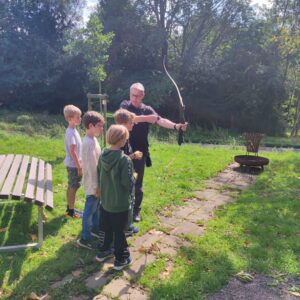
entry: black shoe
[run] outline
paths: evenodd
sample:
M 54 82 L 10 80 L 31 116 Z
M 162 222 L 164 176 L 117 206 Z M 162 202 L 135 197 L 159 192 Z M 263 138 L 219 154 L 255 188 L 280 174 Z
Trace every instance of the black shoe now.
M 99 252 L 96 256 L 95 258 L 98 262 L 102 262 L 109 258 L 114 256 L 114 249 L 113 248 L 103 251 Z
M 114 265 L 113 269 L 114 268 L 115 270 L 119 270 L 118 271 L 123 269 L 131 264 L 132 260 L 130 256 L 129 257 L 125 259 L 122 261 L 115 260 Z
M 140 222 L 141 221 L 141 217 L 139 212 L 135 213 L 134 213 L 133 217 L 133 221 L 136 222 Z
M 76 242 L 78 246 L 91 250 L 95 249 L 95 247 L 91 242 L 91 241 L 84 240 L 82 239 L 78 239 Z
M 91 231 L 91 235 L 96 238 L 101 239 L 103 238 L 104 232 L 103 232 L 99 230 L 99 231 L 92 229 Z
M 134 227 L 132 224 L 126 231 L 125 229 L 125 236 L 128 237 L 138 233 L 139 232 L 139 228 L 138 227 Z

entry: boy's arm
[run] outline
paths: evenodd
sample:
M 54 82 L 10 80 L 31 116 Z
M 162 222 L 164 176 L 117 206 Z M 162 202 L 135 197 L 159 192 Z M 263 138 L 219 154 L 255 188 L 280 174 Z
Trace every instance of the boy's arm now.
M 82 150 L 82 162 L 84 170 L 84 174 L 87 174 L 91 181 L 92 187 L 95 195 L 97 196 L 97 193 L 100 194 L 97 191 L 98 187 L 98 182 L 97 163 L 97 156 L 95 148 L 90 146 L 86 149 L 85 150 L 83 145 Z
M 135 180 L 133 174 L 133 164 L 131 160 L 126 158 L 125 160 L 124 158 L 124 162 L 122 166 L 121 173 L 121 183 L 123 186 L 125 188 L 130 191 L 135 182 Z
M 72 144 L 71 146 L 70 144 L 70 154 L 75 163 L 76 166 L 78 170 L 78 175 L 81 176 L 82 176 L 82 167 L 81 167 L 77 151 L 77 147 L 76 144 Z

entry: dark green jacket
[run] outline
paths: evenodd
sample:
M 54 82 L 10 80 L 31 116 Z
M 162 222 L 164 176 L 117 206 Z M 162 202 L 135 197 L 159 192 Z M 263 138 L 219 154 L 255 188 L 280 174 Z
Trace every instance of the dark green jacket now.
M 131 160 L 124 152 L 120 150 L 116 150 L 104 149 L 99 158 L 98 167 L 99 183 L 101 198 L 101 204 L 104 209 L 109 212 L 115 213 L 119 212 L 128 211 L 131 207 L 131 201 L 133 196 L 134 184 L 135 182 L 133 174 L 133 164 Z

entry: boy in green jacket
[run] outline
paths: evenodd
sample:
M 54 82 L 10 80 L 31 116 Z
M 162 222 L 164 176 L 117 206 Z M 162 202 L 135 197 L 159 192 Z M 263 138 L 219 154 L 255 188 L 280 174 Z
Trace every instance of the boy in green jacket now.
M 100 247 L 100 251 L 96 257 L 96 260 L 102 262 L 108 257 L 115 256 L 114 269 L 121 270 L 131 263 L 131 259 L 125 234 L 124 232 L 126 228 L 128 220 L 128 213 L 131 208 L 131 204 L 133 195 L 135 181 L 132 161 L 121 149 L 125 144 L 129 136 L 128 130 L 123 125 L 112 125 L 107 132 L 106 137 L 107 144 L 111 147 L 104 150 L 100 156 L 98 166 L 99 182 L 101 198 L 100 219 L 100 227 L 105 233 L 103 245 Z M 114 240 L 114 250 L 110 247 Z

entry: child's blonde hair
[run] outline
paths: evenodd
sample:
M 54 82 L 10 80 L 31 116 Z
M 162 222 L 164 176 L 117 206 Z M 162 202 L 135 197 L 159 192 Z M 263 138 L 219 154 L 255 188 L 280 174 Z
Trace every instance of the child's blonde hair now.
M 117 125 L 118 124 L 122 124 L 120 125 L 126 124 L 130 122 L 134 122 L 133 121 L 135 117 L 135 114 L 125 109 L 118 109 L 114 114 L 114 119 Z
M 80 117 L 82 113 L 80 109 L 77 107 L 73 105 L 66 105 L 64 108 L 63 112 L 64 114 L 65 119 L 68 120 L 70 118 L 75 117 L 73 116 L 80 115 Z
M 92 124 L 94 126 L 98 123 L 104 124 L 105 122 L 104 117 L 99 113 L 95 111 L 88 111 L 83 115 L 82 122 L 84 125 L 86 129 L 88 129 L 90 124 Z
M 116 124 L 110 126 L 106 134 L 106 140 L 107 144 L 112 145 L 120 144 L 125 143 L 125 142 L 129 137 L 129 133 L 127 129 L 127 128 L 122 125 L 118 125 Z

